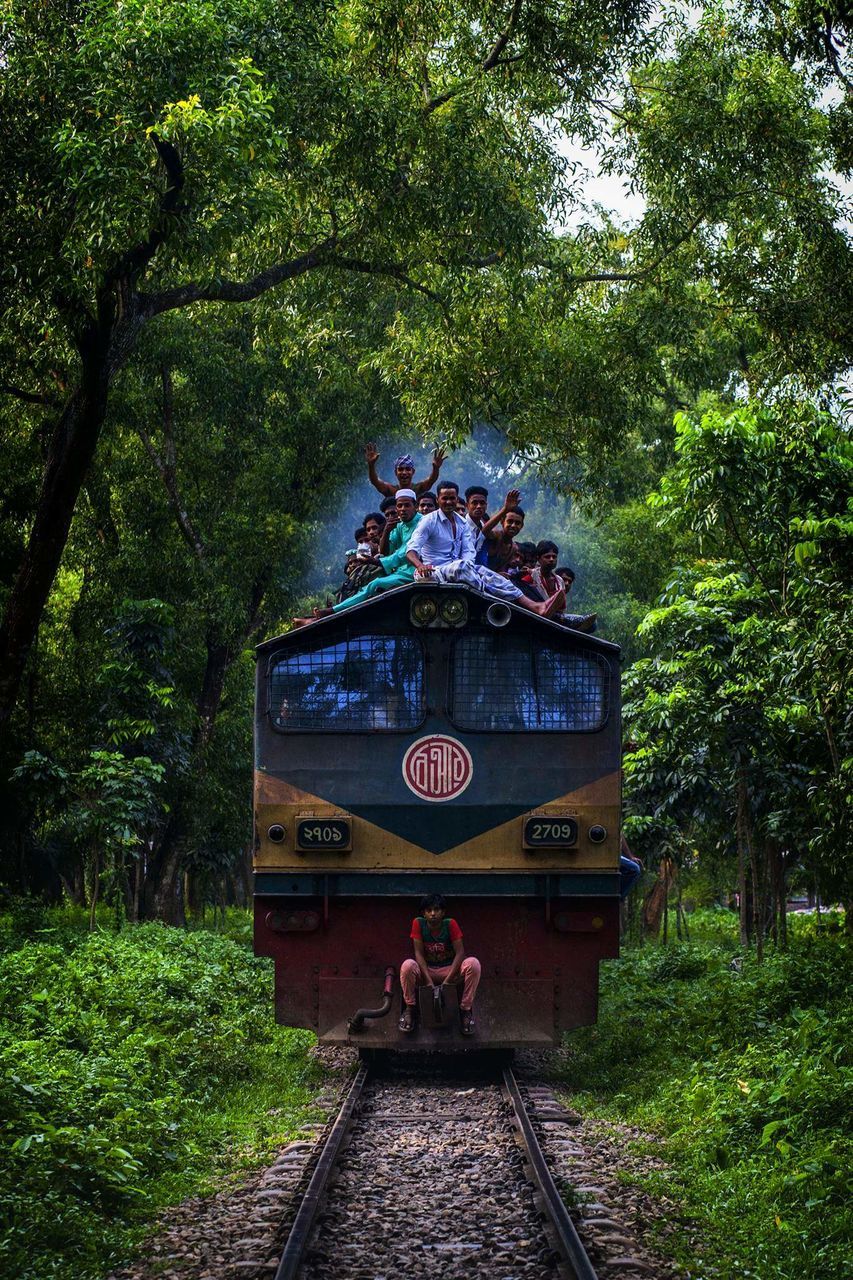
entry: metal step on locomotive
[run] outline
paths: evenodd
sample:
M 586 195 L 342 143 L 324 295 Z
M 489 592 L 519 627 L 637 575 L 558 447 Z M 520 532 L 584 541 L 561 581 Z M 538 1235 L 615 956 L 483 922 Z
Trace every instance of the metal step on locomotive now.
M 599 961 L 618 955 L 621 785 L 619 647 L 459 586 L 416 581 L 304 628 L 267 641 L 257 649 L 255 741 L 255 952 L 274 958 L 276 1020 L 316 1031 L 321 1042 L 375 1049 L 507 1048 L 554 1045 L 565 1030 L 596 1021 Z M 423 894 L 442 892 L 463 929 L 466 953 L 478 955 L 482 965 L 475 1037 L 464 1042 L 454 1017 L 425 1017 L 414 1038 L 398 1031 L 400 963 L 411 954 L 409 928 Z

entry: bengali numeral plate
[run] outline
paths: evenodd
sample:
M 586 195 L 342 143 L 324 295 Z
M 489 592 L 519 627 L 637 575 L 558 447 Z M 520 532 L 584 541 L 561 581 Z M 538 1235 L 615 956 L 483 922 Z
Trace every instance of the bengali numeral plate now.
M 301 851 L 322 850 L 348 850 L 351 846 L 351 825 L 348 819 L 332 818 L 310 818 L 298 820 L 296 826 L 296 848 Z

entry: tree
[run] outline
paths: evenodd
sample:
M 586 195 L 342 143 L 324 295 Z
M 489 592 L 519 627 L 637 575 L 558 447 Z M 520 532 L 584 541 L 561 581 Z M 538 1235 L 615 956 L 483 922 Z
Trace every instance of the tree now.
M 641 625 L 652 654 L 631 668 L 626 716 L 639 747 L 628 759 L 629 794 L 640 812 L 673 816 L 684 825 L 702 818 L 734 833 L 738 854 L 744 942 L 751 931 L 762 946 L 768 893 L 784 924 L 784 859 L 812 861 L 827 891 L 850 892 L 850 870 L 846 850 L 851 789 L 849 681 L 826 641 L 850 632 L 851 520 L 848 513 L 853 446 L 831 419 L 806 403 L 766 408 L 751 405 L 678 419 L 677 462 L 652 500 L 666 523 L 691 532 L 707 556 L 676 576 L 659 607 Z M 745 916 L 749 873 L 754 913 L 751 921 Z M 803 532 L 813 532 L 820 541 L 804 542 Z M 814 662 L 819 649 L 830 670 Z
M 311 273 L 353 273 L 379 278 L 433 300 L 443 321 L 438 289 L 445 278 L 458 283 L 509 258 L 526 260 L 543 240 L 561 163 L 540 120 L 563 106 L 584 117 L 584 98 L 630 51 L 643 4 L 583 2 L 564 13 L 532 0 L 483 6 L 445 5 L 272 4 L 269 0 L 134 0 L 126 5 L 52 6 L 19 0 L 6 16 L 2 106 L 6 192 L 0 204 L 4 302 L 0 330 L 5 357 L 4 390 L 25 405 L 48 411 L 46 460 L 38 500 L 0 630 L 0 719 L 8 719 L 65 544 L 79 493 L 94 457 L 116 377 L 151 322 L 173 311 L 214 303 L 244 304 Z
M 615 132 L 609 165 L 625 173 L 647 198 L 647 210 L 632 242 L 630 262 L 654 262 L 655 298 L 669 306 L 675 326 L 700 315 L 705 338 L 695 351 L 676 343 L 671 367 L 673 378 L 722 342 L 734 357 L 733 366 L 755 391 L 797 375 L 809 389 L 817 389 L 849 368 L 852 335 L 853 258 L 842 196 L 830 175 L 849 172 L 849 153 L 828 82 L 841 67 L 842 48 L 835 45 L 833 7 L 818 9 L 782 3 L 710 5 L 674 32 L 669 53 L 628 69 L 626 93 L 613 110 Z M 654 259 L 661 243 L 679 247 L 659 262 Z M 825 24 L 821 39 L 813 29 Z M 840 76 L 848 96 L 850 81 Z

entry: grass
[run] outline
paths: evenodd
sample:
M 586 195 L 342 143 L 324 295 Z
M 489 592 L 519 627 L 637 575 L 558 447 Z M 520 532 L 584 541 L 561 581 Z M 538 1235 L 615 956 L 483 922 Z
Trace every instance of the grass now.
M 564 1078 L 574 1104 L 586 1113 L 629 1122 L 655 1135 L 655 1153 L 666 1157 L 668 1172 L 648 1174 L 643 1185 L 680 1203 L 687 1226 L 659 1243 L 693 1277 L 736 1277 L 746 1280 L 820 1280 L 843 1275 L 849 1262 L 852 1147 L 850 1134 L 851 946 L 841 933 L 818 933 L 814 921 L 795 922 L 789 953 L 770 955 L 762 966 L 738 950 L 736 920 L 727 912 L 701 911 L 691 918 L 691 942 L 632 950 L 602 970 L 602 1000 L 599 1024 L 569 1037 Z
M 258 1163 L 312 1119 L 310 1103 L 322 1076 L 308 1052 L 314 1041 L 312 1034 L 273 1025 L 271 962 L 254 958 L 243 942 L 202 929 L 185 932 L 151 924 L 87 932 L 82 913 L 21 906 L 0 919 L 0 1122 L 5 1157 L 0 1165 L 0 1274 L 36 1278 L 95 1277 L 129 1253 L 159 1208 L 213 1188 L 230 1172 Z M 239 934 L 245 926 L 245 918 L 225 921 L 226 934 Z

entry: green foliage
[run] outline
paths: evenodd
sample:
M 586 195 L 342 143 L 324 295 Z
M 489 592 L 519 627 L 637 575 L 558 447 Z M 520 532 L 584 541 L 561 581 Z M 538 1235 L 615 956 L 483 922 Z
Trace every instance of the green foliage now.
M 831 36 L 824 42 L 818 69 L 803 55 L 800 5 L 773 5 L 770 11 L 737 2 L 707 4 L 700 13 L 673 22 L 675 32 L 667 52 L 630 71 L 610 163 L 630 174 L 647 197 L 647 209 L 632 247 L 640 263 L 657 254 L 662 240 L 673 247 L 662 269 L 686 318 L 701 301 L 710 304 L 702 316 L 705 335 L 726 333 L 739 347 L 739 372 L 754 387 L 768 381 L 778 384 L 794 373 L 815 387 L 841 373 L 849 361 L 853 260 L 849 237 L 838 215 L 844 199 L 827 175 L 836 167 L 843 172 L 847 161 L 837 153 L 831 112 L 822 106 Z M 676 377 L 692 356 L 675 351 L 672 370 Z
M 849 881 L 847 843 L 853 747 L 851 736 L 849 665 L 840 657 L 838 639 L 851 633 L 851 526 L 849 514 L 853 453 L 848 435 L 829 417 L 804 403 L 767 407 L 749 405 L 710 410 L 699 418 L 683 415 L 677 420 L 676 462 L 650 500 L 666 527 L 696 540 L 703 557 L 675 572 L 658 607 L 648 613 L 639 630 L 651 653 L 633 666 L 626 679 L 626 718 L 638 748 L 625 763 L 632 810 L 677 821 L 684 831 L 700 820 L 737 834 L 743 851 L 761 841 L 789 850 L 791 862 L 805 857 L 818 871 L 827 892 L 843 893 Z M 806 554 L 803 533 L 814 539 Z
M 125 1249 L 154 1206 L 197 1189 L 217 1161 L 234 1161 L 232 1146 L 237 1138 L 259 1153 L 284 1140 L 301 1122 L 308 1096 L 307 1033 L 276 1029 L 272 1021 L 269 964 L 253 958 L 244 947 L 204 930 L 188 934 L 154 925 L 86 935 L 66 912 L 43 915 L 34 940 L 21 942 L 20 924 L 0 930 L 8 945 L 0 974 L 0 1116 L 5 1152 L 0 1174 L 0 1214 L 7 1226 L 0 1252 L 0 1270 L 20 1277 L 96 1275 Z
M 671 1172 L 647 1175 L 647 1186 L 679 1203 L 681 1216 L 692 1221 L 690 1232 L 659 1242 L 692 1270 L 708 1265 L 716 1274 L 752 1276 L 767 1280 L 815 1279 L 842 1273 L 849 1236 L 850 1163 L 853 1151 L 845 1121 L 849 1116 L 851 1019 L 848 996 L 853 967 L 851 945 L 840 937 L 815 936 L 813 924 L 795 930 L 790 954 L 773 954 L 759 967 L 750 955 L 734 957 L 737 921 L 731 913 L 705 911 L 691 917 L 692 945 L 630 951 L 615 964 L 605 966 L 598 1026 L 575 1034 L 568 1043 L 566 1085 L 585 1092 L 581 1105 L 656 1131 Z

